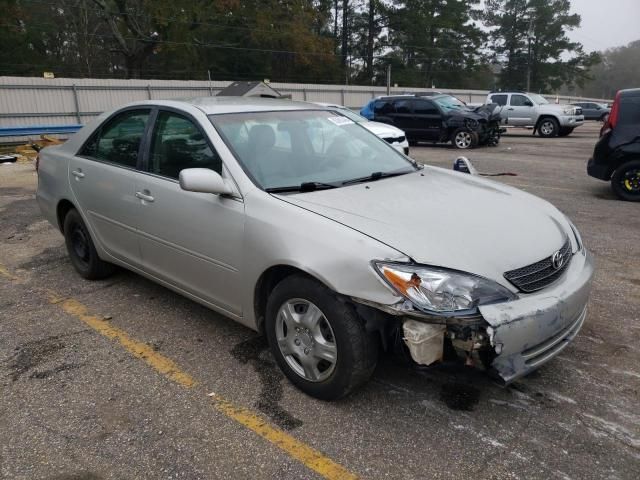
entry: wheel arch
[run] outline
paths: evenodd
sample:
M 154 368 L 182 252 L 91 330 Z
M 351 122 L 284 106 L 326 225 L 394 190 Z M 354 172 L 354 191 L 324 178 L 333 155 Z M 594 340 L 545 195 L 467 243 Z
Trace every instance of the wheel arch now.
M 64 235 L 64 221 L 66 216 L 70 210 L 76 208 L 72 202 L 67 199 L 63 199 L 58 202 L 56 209 L 56 216 L 58 224 L 59 229 Z
M 535 126 L 535 130 L 539 130 L 540 125 L 545 119 L 549 118 L 555 120 L 560 126 L 560 123 L 559 118 L 552 114 L 542 114 L 538 119 Z
M 254 289 L 254 300 L 253 304 L 256 326 L 259 332 L 263 333 L 266 308 L 268 298 L 275 287 L 283 280 L 288 277 L 296 274 L 305 276 L 329 288 L 328 285 L 316 276 L 296 266 L 285 264 L 278 264 L 268 268 L 259 276 Z

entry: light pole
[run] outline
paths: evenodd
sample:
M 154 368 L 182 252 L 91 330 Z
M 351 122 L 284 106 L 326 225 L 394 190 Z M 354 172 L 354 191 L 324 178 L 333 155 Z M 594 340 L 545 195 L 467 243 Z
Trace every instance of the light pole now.
M 528 27 L 527 38 L 528 45 L 527 66 L 526 92 L 528 92 L 531 90 L 530 86 L 531 80 L 531 41 L 535 38 L 534 21 L 533 17 L 530 17 L 529 28 Z

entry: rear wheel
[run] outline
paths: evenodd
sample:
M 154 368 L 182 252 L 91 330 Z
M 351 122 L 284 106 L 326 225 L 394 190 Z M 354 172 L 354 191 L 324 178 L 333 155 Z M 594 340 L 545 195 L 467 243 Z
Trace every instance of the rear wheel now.
M 540 122 L 538 128 L 539 135 L 546 138 L 558 136 L 559 132 L 559 126 L 558 121 L 553 118 L 543 118 Z
M 453 146 L 458 149 L 470 149 L 476 147 L 478 143 L 478 135 L 466 129 L 460 128 L 455 131 L 452 140 Z
M 317 281 L 302 275 L 294 275 L 285 279 L 275 287 L 267 302 L 265 327 L 271 351 L 280 367 L 289 380 L 308 395 L 325 400 L 333 400 L 344 396 L 368 380 L 376 366 L 378 354 L 377 336 L 365 330 L 364 324 L 351 305 L 337 298 L 335 294 Z
M 632 201 L 636 202 L 640 201 L 640 160 L 633 160 L 622 165 L 616 170 L 612 177 L 611 182 L 614 193 L 622 199 L 628 201 Z
M 85 225 L 80 215 L 76 209 L 70 209 L 64 218 L 63 229 L 66 247 L 72 264 L 76 270 L 83 278 L 91 280 L 101 279 L 110 275 L 114 272 L 115 268 L 112 264 L 105 262 L 99 258 L 93 242 Z

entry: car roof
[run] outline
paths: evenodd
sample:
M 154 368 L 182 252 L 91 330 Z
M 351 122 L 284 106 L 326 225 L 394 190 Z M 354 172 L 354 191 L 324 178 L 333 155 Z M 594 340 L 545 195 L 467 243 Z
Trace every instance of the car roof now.
M 640 88 L 635 88 L 633 89 L 628 89 L 620 90 L 619 94 L 623 97 L 631 97 L 640 96 Z
M 168 100 L 152 100 L 140 102 L 136 102 L 136 105 L 150 105 L 171 107 L 178 108 L 185 105 L 190 105 L 202 110 L 205 114 L 210 115 L 228 113 L 271 111 L 308 110 L 318 110 L 318 106 L 309 103 L 294 101 L 287 99 L 281 99 L 254 97 L 234 97 L 216 96 L 214 97 L 204 97 L 184 98 Z

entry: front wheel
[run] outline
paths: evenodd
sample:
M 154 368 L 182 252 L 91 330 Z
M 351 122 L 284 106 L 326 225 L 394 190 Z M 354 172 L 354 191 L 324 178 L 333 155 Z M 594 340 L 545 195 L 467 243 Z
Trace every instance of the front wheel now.
M 545 118 L 540 121 L 538 128 L 539 135 L 546 138 L 553 137 L 557 136 L 559 132 L 559 126 L 558 121 L 553 118 Z
M 570 135 L 574 130 L 574 128 L 570 128 L 566 127 L 568 128 L 561 128 L 558 135 L 561 137 L 565 137 Z
M 454 132 L 452 142 L 454 146 L 458 149 L 470 149 L 476 147 L 479 139 L 478 135 L 474 132 L 470 132 L 469 130 L 460 128 Z
M 612 188 L 615 194 L 623 200 L 636 202 L 640 201 L 640 160 L 633 160 L 622 165 L 616 170 L 611 179 Z
M 334 400 L 346 395 L 369 379 L 375 368 L 378 356 L 378 342 L 374 334 L 366 331 L 365 327 L 352 305 L 337 298 L 335 294 L 318 282 L 303 275 L 294 275 L 285 279 L 275 287 L 268 300 L 265 323 L 265 327 L 270 349 L 282 371 L 292 383 L 308 395 L 325 400 Z

